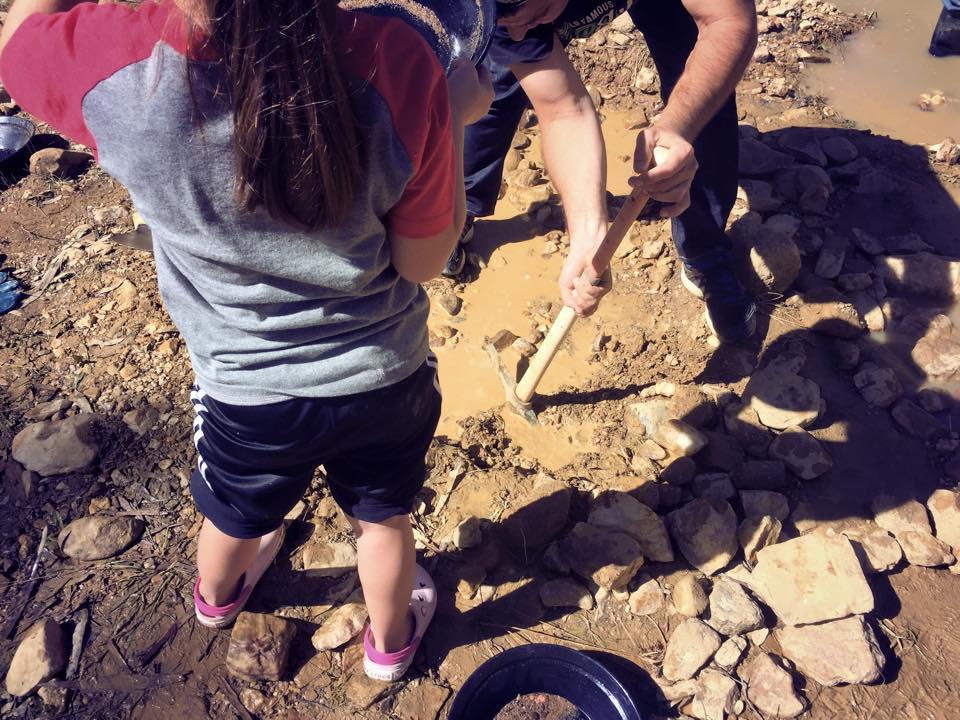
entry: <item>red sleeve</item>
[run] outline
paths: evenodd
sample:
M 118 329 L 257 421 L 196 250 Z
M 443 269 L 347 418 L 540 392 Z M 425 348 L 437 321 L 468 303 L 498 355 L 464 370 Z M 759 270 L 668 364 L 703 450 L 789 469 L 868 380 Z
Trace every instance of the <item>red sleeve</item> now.
M 388 218 L 392 230 L 406 237 L 423 238 L 435 235 L 452 226 L 454 210 L 454 184 L 456 172 L 453 142 L 451 114 L 446 77 L 436 57 L 422 38 L 405 26 L 384 38 L 384 63 L 378 66 L 373 82 L 390 107 L 395 129 L 408 153 L 413 169 L 413 174 L 397 204 L 391 209 Z M 396 62 L 397 57 L 405 58 L 403 62 Z
M 14 33 L 0 57 L 0 75 L 7 90 L 21 107 L 72 140 L 96 149 L 96 143 L 83 117 L 81 106 L 85 95 L 97 84 L 127 65 L 149 56 L 156 41 L 156 35 L 147 22 L 139 22 L 138 12 L 119 4 L 82 3 L 66 13 L 35 14 L 28 17 Z

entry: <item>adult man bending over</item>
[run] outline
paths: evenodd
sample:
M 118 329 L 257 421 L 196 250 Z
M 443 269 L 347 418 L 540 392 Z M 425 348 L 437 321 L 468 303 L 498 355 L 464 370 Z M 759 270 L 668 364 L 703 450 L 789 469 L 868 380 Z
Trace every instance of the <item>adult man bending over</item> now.
M 665 109 L 655 125 L 640 132 L 636 143 L 633 184 L 665 204 L 664 215 L 672 218 L 673 239 L 682 262 L 684 286 L 704 298 L 714 331 L 722 339 L 738 340 L 750 336 L 755 330 L 755 305 L 735 276 L 725 225 L 737 193 L 738 121 L 734 90 L 757 45 L 754 1 L 750 0 L 503 0 L 498 3 L 499 25 L 487 61 L 497 96 L 487 116 L 466 130 L 465 163 L 468 219 L 461 242 L 471 240 L 474 219 L 492 214 L 498 197 L 504 160 L 524 109 L 531 103 L 540 123 L 545 164 L 564 206 L 572 246 L 559 280 L 563 301 L 583 314 L 590 314 L 610 287 L 609 281 L 598 287 L 578 279 L 593 248 L 601 241 L 607 227 L 605 150 L 598 117 L 583 83 L 563 49 L 574 38 L 590 36 L 626 9 L 644 36 L 660 76 Z M 464 253 L 459 247 L 448 262 L 447 273 L 455 276 L 463 267 Z M 669 151 L 665 162 L 650 170 L 653 147 L 657 145 Z

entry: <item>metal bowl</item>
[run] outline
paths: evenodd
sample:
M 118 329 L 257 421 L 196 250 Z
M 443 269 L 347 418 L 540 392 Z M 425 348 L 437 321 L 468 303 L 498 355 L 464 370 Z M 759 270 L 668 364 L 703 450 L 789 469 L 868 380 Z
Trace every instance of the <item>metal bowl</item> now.
M 457 61 L 467 59 L 477 64 L 481 62 L 491 42 L 496 25 L 496 0 L 342 0 L 340 6 L 344 9 L 398 18 L 403 20 L 421 33 L 436 53 L 444 70 L 448 72 Z
M 5 116 L 0 118 L 0 162 L 6 161 L 24 149 L 37 131 L 35 125 L 30 121 L 18 116 Z

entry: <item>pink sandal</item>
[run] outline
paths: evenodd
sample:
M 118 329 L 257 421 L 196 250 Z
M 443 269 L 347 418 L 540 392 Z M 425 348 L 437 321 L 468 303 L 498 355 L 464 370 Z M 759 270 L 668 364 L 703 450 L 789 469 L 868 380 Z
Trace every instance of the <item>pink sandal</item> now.
M 235 600 L 224 606 L 209 605 L 200 595 L 200 577 L 196 580 L 193 593 L 197 620 L 204 626 L 215 628 L 222 628 L 232 623 L 245 606 L 254 588 L 276 557 L 284 541 L 284 526 L 281 527 L 261 538 L 258 552 L 253 564 L 243 576 L 243 587 Z
M 392 653 L 384 653 L 375 648 L 369 624 L 364 635 L 364 646 L 365 650 L 364 667 L 367 676 L 373 679 L 388 682 L 399 680 L 409 668 L 421 641 L 434 616 L 437 606 L 437 597 L 435 585 L 427 572 L 417 564 L 413 591 L 410 604 L 410 610 L 413 615 L 415 624 L 413 636 L 407 647 Z

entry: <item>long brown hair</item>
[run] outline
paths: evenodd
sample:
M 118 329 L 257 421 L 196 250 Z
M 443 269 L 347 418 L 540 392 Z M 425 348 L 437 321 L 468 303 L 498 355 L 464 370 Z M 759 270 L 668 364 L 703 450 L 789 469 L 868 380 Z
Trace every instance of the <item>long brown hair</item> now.
M 204 29 L 221 54 L 226 67 L 233 112 L 237 203 L 248 212 L 263 206 L 271 217 L 313 230 L 341 223 L 350 207 L 361 178 L 361 149 L 355 111 L 334 47 L 336 0 L 205 0 L 210 24 Z

